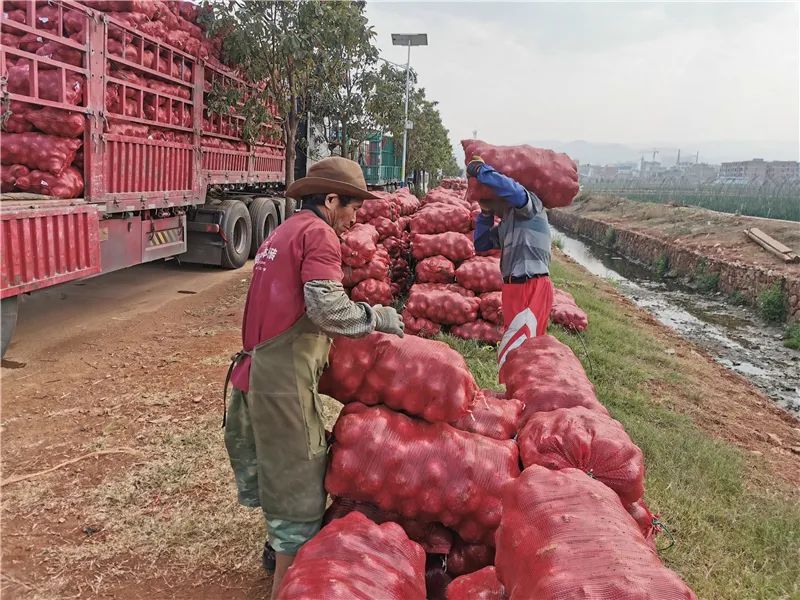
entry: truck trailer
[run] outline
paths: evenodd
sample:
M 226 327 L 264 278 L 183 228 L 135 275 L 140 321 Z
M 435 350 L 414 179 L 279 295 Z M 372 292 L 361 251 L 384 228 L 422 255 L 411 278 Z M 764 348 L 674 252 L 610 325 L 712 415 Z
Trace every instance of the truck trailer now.
M 0 0 L 2 39 L 0 47 L 0 88 L 3 122 L 0 150 L 3 172 L 0 241 L 0 297 L 2 301 L 2 350 L 4 354 L 13 334 L 21 294 L 155 260 L 170 258 L 236 269 L 242 266 L 274 228 L 294 211 L 294 203 L 281 195 L 285 180 L 285 155 L 280 133 L 280 123 L 274 103 L 266 103 L 274 120 L 261 125 L 255 142 L 243 139 L 244 118 L 233 106 L 224 114 L 208 110 L 213 90 L 234 87 L 246 94 L 256 89 L 215 58 L 213 46 L 202 39 L 177 36 L 175 46 L 151 24 L 179 22 L 187 30 L 193 26 L 180 3 L 168 7 L 176 13 L 144 17 L 107 10 L 119 4 L 69 0 Z M 75 158 L 60 176 L 24 164 L 24 157 L 40 154 L 42 144 L 62 157 L 62 148 L 76 148 Z M 77 118 L 81 132 L 72 139 L 56 135 Z M 73 198 L 70 189 L 83 188 Z

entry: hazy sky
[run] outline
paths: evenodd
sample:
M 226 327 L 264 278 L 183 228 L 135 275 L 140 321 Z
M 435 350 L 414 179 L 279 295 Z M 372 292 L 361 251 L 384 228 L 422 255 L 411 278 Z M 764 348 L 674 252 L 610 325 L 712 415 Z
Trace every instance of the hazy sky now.
M 615 142 L 633 145 L 720 141 L 776 142 L 797 152 L 800 122 L 800 3 L 622 3 L 384 2 L 368 1 L 367 12 L 384 59 L 405 64 L 407 50 L 391 46 L 390 33 L 427 32 L 430 46 L 411 49 L 411 62 L 430 98 L 440 101 L 440 111 L 454 143 L 477 130 L 479 137 L 501 145 L 545 140 Z

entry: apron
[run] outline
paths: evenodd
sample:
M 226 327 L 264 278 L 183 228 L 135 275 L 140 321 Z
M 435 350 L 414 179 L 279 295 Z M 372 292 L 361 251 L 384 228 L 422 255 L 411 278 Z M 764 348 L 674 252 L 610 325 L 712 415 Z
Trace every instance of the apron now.
M 319 378 L 327 363 L 331 340 L 304 314 L 292 327 L 275 337 L 258 345 L 248 353 L 251 357 L 247 402 L 254 438 L 258 469 L 258 482 L 260 503 L 266 518 L 300 522 L 311 522 L 321 519 L 325 509 L 326 499 L 324 480 L 327 464 L 327 449 L 318 384 Z

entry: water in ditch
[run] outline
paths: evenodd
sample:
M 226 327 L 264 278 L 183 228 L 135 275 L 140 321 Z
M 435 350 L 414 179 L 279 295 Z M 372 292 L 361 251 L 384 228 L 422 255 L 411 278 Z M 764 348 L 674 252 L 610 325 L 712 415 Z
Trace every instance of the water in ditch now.
M 564 252 L 595 275 L 613 281 L 619 290 L 665 325 L 677 331 L 684 337 L 704 348 L 721 364 L 745 377 L 762 390 L 780 406 L 795 416 L 800 417 L 800 352 L 786 348 L 783 344 L 783 328 L 765 322 L 755 314 L 752 308 L 730 305 L 722 295 L 701 294 L 677 282 L 665 282 L 658 279 L 645 267 L 618 255 L 601 246 L 569 234 L 553 227 L 553 236 L 561 238 Z

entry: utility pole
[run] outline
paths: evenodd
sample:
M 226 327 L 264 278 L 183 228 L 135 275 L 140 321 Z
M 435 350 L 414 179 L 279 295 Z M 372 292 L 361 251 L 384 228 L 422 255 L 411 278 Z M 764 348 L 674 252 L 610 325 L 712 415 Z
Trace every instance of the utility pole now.
M 410 63 L 410 52 L 412 46 L 428 45 L 427 34 L 423 33 L 421 34 L 392 34 L 392 41 L 393 45 L 402 46 L 407 46 L 406 80 L 405 91 L 404 114 L 403 137 L 403 151 L 401 167 L 401 187 L 406 187 L 406 174 L 407 144 L 409 124 L 408 117 L 409 89 Z

